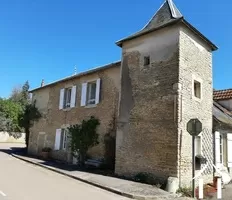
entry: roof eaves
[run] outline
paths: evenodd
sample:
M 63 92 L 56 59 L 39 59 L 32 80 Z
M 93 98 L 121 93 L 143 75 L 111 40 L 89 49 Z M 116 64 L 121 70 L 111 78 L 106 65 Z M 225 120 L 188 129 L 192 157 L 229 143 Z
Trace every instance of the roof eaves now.
M 84 71 L 78 74 L 64 78 L 53 82 L 45 85 L 46 86 L 40 87 L 38 87 L 29 91 L 31 93 L 41 89 L 43 89 L 56 84 L 62 82 L 73 79 L 79 77 L 93 73 L 103 70 L 113 67 L 115 67 L 115 66 L 120 64 L 121 62 L 122 61 L 117 61 L 113 63 L 112 63 L 99 67 L 94 68 L 86 71 Z
M 145 35 L 151 32 L 156 31 L 158 30 L 174 24 L 175 24 L 181 20 L 183 18 L 179 18 L 177 19 L 176 19 L 168 23 L 162 25 L 158 27 L 156 27 L 146 31 L 141 31 L 134 34 L 128 37 L 121 39 L 115 43 L 117 44 L 115 45 L 119 45 L 117 46 L 122 47 L 122 44 L 123 42 L 131 40 L 143 35 Z
M 217 50 L 219 48 L 214 44 L 206 37 L 199 31 L 193 26 L 183 18 L 182 21 L 184 25 L 185 25 L 196 34 L 210 46 L 213 51 Z

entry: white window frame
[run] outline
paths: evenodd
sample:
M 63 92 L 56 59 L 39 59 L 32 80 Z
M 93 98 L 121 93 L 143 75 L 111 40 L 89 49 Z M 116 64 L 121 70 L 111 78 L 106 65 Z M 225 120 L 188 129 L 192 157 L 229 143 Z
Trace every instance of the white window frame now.
M 95 105 L 96 103 L 96 96 L 97 84 L 97 80 L 89 82 L 87 84 L 87 89 L 86 104 L 88 106 Z M 94 95 L 95 93 L 95 98 L 93 99 L 89 99 L 90 95 L 91 97 L 92 90 L 92 86 L 94 83 L 96 87 L 95 88 Z M 92 103 L 93 102 L 95 103 Z
M 220 132 L 220 162 L 223 166 L 224 162 L 224 143 L 223 136 Z
M 67 148 L 68 141 L 67 140 L 67 129 L 62 129 L 62 134 L 61 132 L 62 136 L 62 143 L 61 150 L 66 150 Z
M 192 98 L 197 101 L 202 101 L 203 97 L 203 92 L 202 94 L 203 89 L 202 91 L 203 86 L 203 82 L 202 79 L 194 75 L 192 77 Z M 195 81 L 200 83 L 200 98 L 199 98 L 195 96 L 195 89 L 194 84 L 195 86 Z
M 63 108 L 66 109 L 71 108 L 71 104 L 72 94 L 72 87 L 68 87 L 63 89 L 65 90 L 64 93 L 64 97 Z M 69 90 L 70 94 L 69 102 L 67 102 L 68 92 Z

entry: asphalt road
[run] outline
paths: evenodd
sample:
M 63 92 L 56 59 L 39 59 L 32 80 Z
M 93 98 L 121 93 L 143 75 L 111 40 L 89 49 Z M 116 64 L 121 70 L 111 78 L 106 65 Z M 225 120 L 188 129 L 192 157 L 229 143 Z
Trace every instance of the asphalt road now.
M 0 200 L 75 200 L 93 200 L 129 200 L 129 199 L 106 191 L 72 179 L 48 170 L 38 167 L 32 165 L 12 157 L 11 155 L 5 152 L 13 145 L 0 143 Z M 17 144 L 12 146 L 18 146 Z

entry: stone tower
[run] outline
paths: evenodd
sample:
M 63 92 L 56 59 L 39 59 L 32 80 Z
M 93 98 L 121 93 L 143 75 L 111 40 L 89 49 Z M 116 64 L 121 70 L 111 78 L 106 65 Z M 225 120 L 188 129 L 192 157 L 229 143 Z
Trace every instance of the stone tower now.
M 212 124 L 212 52 L 218 48 L 195 28 L 185 20 L 183 16 L 171 0 L 167 0 L 142 30 L 116 43 L 122 50 L 121 87 L 116 146 L 116 159 L 115 172 L 120 175 L 133 176 L 141 172 L 147 172 L 159 177 L 178 177 L 181 185 L 188 184 L 191 180 L 192 159 L 191 148 L 192 143 L 190 135 L 186 132 L 186 124 L 189 119 L 198 117 L 202 122 L 204 128 L 209 134 L 206 139 L 210 145 L 213 143 L 211 134 Z M 204 152 L 204 146 L 202 152 L 212 159 L 213 155 L 213 148 L 208 152 Z M 201 140 L 204 140 L 203 133 Z

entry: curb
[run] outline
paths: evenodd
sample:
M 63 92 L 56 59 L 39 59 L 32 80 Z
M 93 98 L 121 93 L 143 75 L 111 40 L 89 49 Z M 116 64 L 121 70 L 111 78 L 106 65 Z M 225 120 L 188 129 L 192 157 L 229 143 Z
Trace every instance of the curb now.
M 60 174 L 76 180 L 83 182 L 88 184 L 102 189 L 119 195 L 129 198 L 133 199 L 142 200 L 150 200 L 167 199 L 167 197 L 147 197 L 134 195 L 122 192 L 118 190 L 111 188 L 95 183 L 91 182 L 92 181 L 85 180 L 81 178 L 65 173 L 59 170 L 54 169 L 54 168 L 43 165 L 23 158 L 22 157 L 12 153 L 11 155 L 16 158 L 26 162 L 49 170 Z

